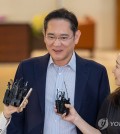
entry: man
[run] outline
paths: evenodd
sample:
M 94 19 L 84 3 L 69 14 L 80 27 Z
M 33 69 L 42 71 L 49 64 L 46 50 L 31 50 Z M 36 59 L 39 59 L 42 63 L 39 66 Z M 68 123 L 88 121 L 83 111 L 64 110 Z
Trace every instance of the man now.
M 26 60 L 20 63 L 16 74 L 15 79 L 19 79 L 22 77 L 24 80 L 29 82 L 29 84 L 33 89 L 32 93 L 29 99 L 29 102 L 25 110 L 20 114 L 14 114 L 11 122 L 6 133 L 11 134 L 71 134 L 81 134 L 80 130 L 79 130 L 72 124 L 63 120 L 62 120 L 60 116 L 56 114 L 54 110 L 56 97 L 57 93 L 65 92 L 65 97 L 70 97 L 70 102 L 75 108 L 82 118 L 87 121 L 90 125 L 95 126 L 96 118 L 97 118 L 97 114 L 102 103 L 105 98 L 109 93 L 109 84 L 106 69 L 101 65 L 95 62 L 84 59 L 78 56 L 74 51 L 75 46 L 78 42 L 81 34 L 78 28 L 78 22 L 76 16 L 72 13 L 64 9 L 59 9 L 52 12 L 47 15 L 44 21 L 44 39 L 48 52 L 46 55 Z

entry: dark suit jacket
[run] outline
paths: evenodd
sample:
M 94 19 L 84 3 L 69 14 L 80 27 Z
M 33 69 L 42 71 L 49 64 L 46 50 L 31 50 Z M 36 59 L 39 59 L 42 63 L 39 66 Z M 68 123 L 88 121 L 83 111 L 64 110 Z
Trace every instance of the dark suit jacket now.
M 25 82 L 28 81 L 29 83 L 29 87 L 33 87 L 33 91 L 29 99 L 29 102 L 27 106 L 23 112 L 18 114 L 18 113 L 13 114 L 11 122 L 7 130 L 7 134 L 38 134 L 43 133 L 44 124 L 45 108 L 45 94 L 46 76 L 47 68 L 50 55 L 46 54 L 45 56 L 38 57 L 26 60 L 20 63 L 16 74 L 15 79 L 19 79 L 23 77 Z M 109 84 L 106 69 L 101 65 L 93 61 L 87 60 L 80 57 L 76 54 L 76 76 L 75 95 L 74 99 L 75 98 L 74 102 L 75 108 L 80 115 L 90 124 L 93 126 L 95 126 L 97 115 L 100 107 L 103 101 L 109 93 Z M 77 128 L 77 134 L 82 134 L 81 133 Z

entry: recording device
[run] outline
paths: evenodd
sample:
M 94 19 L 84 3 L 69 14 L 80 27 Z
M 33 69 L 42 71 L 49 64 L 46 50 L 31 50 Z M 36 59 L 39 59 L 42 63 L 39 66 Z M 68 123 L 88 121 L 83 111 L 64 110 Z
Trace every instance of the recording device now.
M 67 98 L 65 98 L 65 92 L 64 91 L 62 92 L 63 91 L 58 91 L 58 90 L 57 88 L 57 93 L 55 103 L 57 111 L 57 113 L 62 114 L 66 113 L 67 116 L 69 113 L 69 108 L 67 108 L 66 109 L 65 104 L 70 104 L 70 98 L 68 98 L 67 88 L 66 88 Z M 64 86 L 66 87 L 66 85 Z M 64 82 L 64 84 L 65 84 L 65 83 Z
M 8 87 L 6 91 L 4 96 L 3 103 L 8 106 L 11 105 L 17 107 L 19 107 L 21 105 L 22 107 L 23 103 L 23 99 L 25 101 L 26 96 L 27 97 L 27 99 L 30 94 L 32 90 L 31 88 L 29 92 L 28 86 L 28 82 L 23 83 L 23 84 L 21 83 L 23 79 L 22 77 L 20 80 L 16 80 L 14 83 L 12 80 L 8 82 L 8 86 L 7 84 Z M 27 94 L 28 92 L 29 94 Z

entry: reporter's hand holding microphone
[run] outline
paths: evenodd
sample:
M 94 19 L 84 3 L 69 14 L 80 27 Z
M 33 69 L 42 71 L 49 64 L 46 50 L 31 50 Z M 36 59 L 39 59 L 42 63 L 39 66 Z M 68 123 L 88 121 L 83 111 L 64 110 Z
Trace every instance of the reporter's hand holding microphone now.
M 24 108 L 25 108 L 28 103 L 28 99 L 26 99 L 21 106 L 17 107 L 10 105 L 8 105 L 8 106 L 4 104 L 4 108 L 3 111 L 0 116 L 0 134 L 6 134 L 6 129 L 9 124 L 11 120 L 12 114 L 16 112 L 18 113 L 22 112 Z
M 23 110 L 26 106 L 28 104 L 28 100 L 26 99 L 21 107 L 16 107 L 11 105 L 7 106 L 4 104 L 4 106 L 3 115 L 4 115 L 6 119 L 10 119 L 11 115 L 16 112 L 18 113 L 23 111 Z
M 25 108 L 28 103 L 28 98 L 30 95 L 32 91 L 32 89 L 31 87 L 28 91 L 27 86 L 26 82 L 25 84 L 22 88 L 19 84 L 20 84 L 20 81 L 19 81 L 17 82 L 16 82 L 12 84 L 9 81 L 8 84 L 8 88 L 5 93 L 3 101 L 4 105 L 4 107 L 3 111 L 0 116 L 0 134 L 6 134 L 6 129 L 10 122 L 12 117 L 11 116 L 12 114 L 16 112 L 18 113 L 22 112 L 24 108 Z
M 66 113 L 60 115 L 61 114 L 59 114 L 61 117 L 63 120 L 70 122 L 77 126 L 83 134 L 101 134 L 101 132 L 97 129 L 88 124 L 77 112 L 74 107 L 70 104 L 65 104 L 65 106 L 68 110 L 69 108 L 69 112 L 67 116 Z M 55 113 L 57 111 L 55 108 Z

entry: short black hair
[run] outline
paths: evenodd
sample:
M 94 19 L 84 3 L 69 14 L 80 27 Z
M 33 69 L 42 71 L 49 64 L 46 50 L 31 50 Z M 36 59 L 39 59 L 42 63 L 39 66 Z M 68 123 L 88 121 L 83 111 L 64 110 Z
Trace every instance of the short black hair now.
M 63 19 L 67 20 L 70 24 L 71 25 L 71 29 L 75 35 L 76 30 L 77 32 L 78 26 L 78 22 L 77 17 L 74 15 L 75 14 L 71 12 L 64 8 L 60 8 L 60 9 L 55 10 L 51 12 L 45 17 L 44 22 L 44 32 L 46 33 L 47 28 L 48 24 L 49 21 L 53 19 Z

